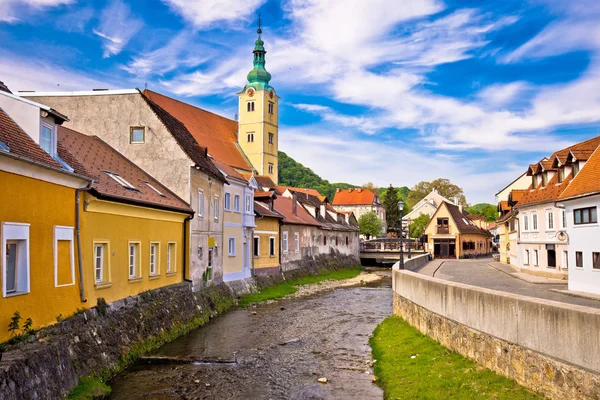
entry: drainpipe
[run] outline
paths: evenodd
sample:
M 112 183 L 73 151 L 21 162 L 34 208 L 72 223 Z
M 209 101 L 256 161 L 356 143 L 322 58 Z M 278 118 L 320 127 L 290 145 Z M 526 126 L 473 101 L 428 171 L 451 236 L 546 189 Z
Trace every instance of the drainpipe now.
M 188 249 L 187 236 L 188 238 L 188 226 L 189 226 L 188 222 L 194 218 L 194 214 L 193 214 L 186 217 L 183 222 L 183 246 L 184 250 L 183 257 L 183 281 L 192 282 L 191 279 L 186 278 L 187 268 L 187 263 L 188 255 L 191 254 L 192 248 Z M 191 232 L 189 232 L 189 233 L 191 237 Z M 191 255 L 190 258 L 191 260 Z
M 94 181 L 90 181 L 90 183 L 84 188 L 76 189 L 76 204 L 76 223 L 77 249 L 77 253 L 80 287 L 80 296 L 81 302 L 86 303 L 87 299 L 85 296 L 84 283 L 82 262 L 81 239 L 80 206 L 80 193 L 85 191 L 89 191 L 92 187 Z

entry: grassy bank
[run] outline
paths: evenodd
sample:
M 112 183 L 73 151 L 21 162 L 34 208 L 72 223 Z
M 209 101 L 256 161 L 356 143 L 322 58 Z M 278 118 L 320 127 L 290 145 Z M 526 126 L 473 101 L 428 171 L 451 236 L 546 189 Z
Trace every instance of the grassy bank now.
M 422 334 L 399 317 L 393 316 L 384 320 L 375 330 L 370 342 L 376 362 L 374 366 L 375 374 L 384 390 L 386 400 L 407 399 L 491 399 L 523 400 L 528 399 L 544 399 L 544 397 L 529 391 L 515 382 L 497 374 L 488 369 L 483 369 L 474 362 L 444 347 L 427 336 Z
M 341 280 L 353 278 L 361 274 L 362 268 L 353 268 L 351 269 L 345 269 L 337 271 L 328 272 L 324 274 L 309 276 L 295 280 L 283 282 L 266 288 L 257 293 L 248 294 L 241 297 L 238 303 L 241 306 L 245 306 L 249 304 L 268 300 L 277 299 L 296 292 L 298 286 L 317 283 L 329 280 Z

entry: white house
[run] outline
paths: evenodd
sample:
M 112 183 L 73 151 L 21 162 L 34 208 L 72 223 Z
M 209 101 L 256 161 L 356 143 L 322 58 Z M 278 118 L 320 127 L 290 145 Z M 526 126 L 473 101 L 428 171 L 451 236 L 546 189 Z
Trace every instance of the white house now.
M 435 188 L 431 192 L 416 204 L 414 206 L 410 212 L 403 217 L 404 220 L 411 220 L 425 214 L 429 215 L 431 217 L 442 203 L 445 202 L 452 204 L 454 203 L 452 202 L 440 194 L 438 192 Z

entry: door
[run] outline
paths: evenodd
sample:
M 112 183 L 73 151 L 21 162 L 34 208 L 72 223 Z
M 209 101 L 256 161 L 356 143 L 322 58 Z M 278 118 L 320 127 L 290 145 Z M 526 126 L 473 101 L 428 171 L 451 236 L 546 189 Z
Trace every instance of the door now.
M 556 266 L 556 251 L 554 250 L 547 250 L 547 257 L 548 267 L 553 268 L 557 267 Z
M 440 257 L 443 258 L 448 258 L 449 256 L 449 244 L 446 242 L 442 242 L 444 243 L 440 243 Z

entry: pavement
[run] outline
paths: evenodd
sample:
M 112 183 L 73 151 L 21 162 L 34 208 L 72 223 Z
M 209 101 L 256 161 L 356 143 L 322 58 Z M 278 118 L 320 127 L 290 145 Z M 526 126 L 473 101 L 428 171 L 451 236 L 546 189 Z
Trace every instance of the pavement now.
M 577 305 L 600 308 L 600 299 L 579 297 L 572 293 L 565 293 L 567 286 L 567 281 L 563 280 L 536 277 L 532 279 L 529 275 L 525 280 L 509 266 L 496 262 L 490 257 L 476 260 L 434 260 L 424 266 L 416 272 L 437 278 L 505 292 Z

